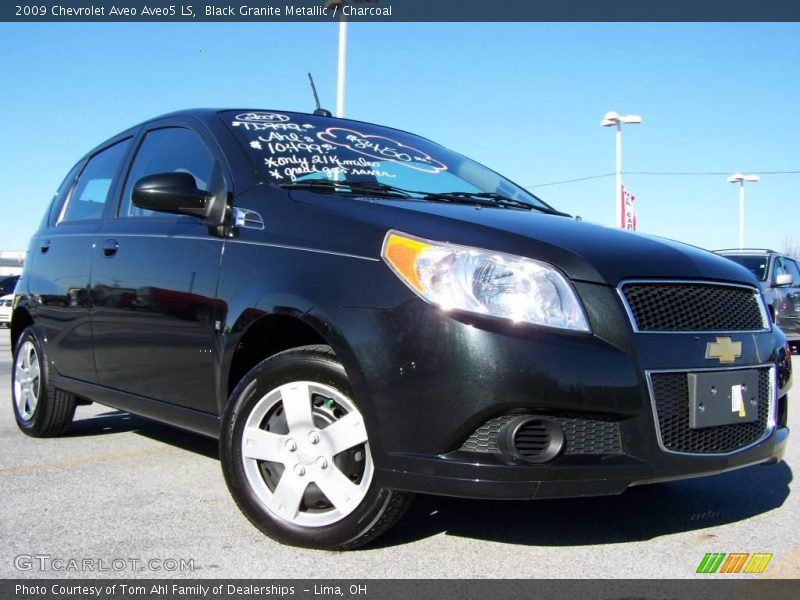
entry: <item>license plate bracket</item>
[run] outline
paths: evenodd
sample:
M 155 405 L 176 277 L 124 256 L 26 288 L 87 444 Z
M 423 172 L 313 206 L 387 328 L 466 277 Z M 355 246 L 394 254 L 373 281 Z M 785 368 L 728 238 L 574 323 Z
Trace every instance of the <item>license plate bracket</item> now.
M 757 370 L 730 370 L 688 374 L 689 406 L 689 426 L 693 429 L 756 421 L 758 417 L 759 374 Z

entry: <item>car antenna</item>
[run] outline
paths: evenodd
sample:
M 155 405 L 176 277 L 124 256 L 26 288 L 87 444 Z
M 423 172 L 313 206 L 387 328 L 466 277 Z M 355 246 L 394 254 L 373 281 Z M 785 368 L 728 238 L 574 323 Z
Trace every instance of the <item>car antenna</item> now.
M 316 108 L 313 112 L 314 115 L 329 117 L 332 117 L 332 113 L 328 110 L 321 107 L 319 99 L 313 78 L 309 71 L 308 77 L 314 97 L 316 105 Z

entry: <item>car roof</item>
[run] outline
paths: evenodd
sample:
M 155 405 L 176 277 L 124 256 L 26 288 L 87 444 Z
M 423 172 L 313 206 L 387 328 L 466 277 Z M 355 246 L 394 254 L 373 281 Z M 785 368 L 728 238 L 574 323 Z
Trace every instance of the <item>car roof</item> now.
M 328 116 L 316 115 L 308 112 L 288 110 L 272 108 L 254 108 L 228 107 L 226 108 L 200 108 L 186 109 L 170 112 L 147 120 L 130 129 L 134 129 L 142 125 L 165 118 L 182 117 L 189 117 L 207 121 L 217 118 L 221 113 L 228 112 L 272 112 L 296 115 L 306 117 L 325 118 L 329 119 L 333 122 L 344 122 L 369 125 L 399 132 L 419 138 L 427 139 L 420 135 L 380 123 L 374 123 L 366 121 L 332 116 Z
M 768 249 L 764 249 L 746 248 L 744 249 L 725 249 L 715 250 L 714 252 L 719 254 L 742 255 L 777 254 L 781 253 Z

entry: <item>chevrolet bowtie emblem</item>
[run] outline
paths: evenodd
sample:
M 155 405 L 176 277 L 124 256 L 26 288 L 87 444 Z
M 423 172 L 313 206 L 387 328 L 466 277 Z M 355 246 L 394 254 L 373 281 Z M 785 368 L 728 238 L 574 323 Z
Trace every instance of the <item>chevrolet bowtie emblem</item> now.
M 741 357 L 742 351 L 742 343 L 738 341 L 734 342 L 728 337 L 717 337 L 715 342 L 711 342 L 707 343 L 705 355 L 705 359 L 718 359 L 721 364 L 734 363 L 735 359 Z

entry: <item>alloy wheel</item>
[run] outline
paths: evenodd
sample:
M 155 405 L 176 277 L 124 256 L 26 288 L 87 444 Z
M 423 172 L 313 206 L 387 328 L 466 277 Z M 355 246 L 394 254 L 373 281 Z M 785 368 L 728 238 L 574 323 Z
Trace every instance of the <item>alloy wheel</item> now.
M 259 500 L 271 513 L 283 520 L 298 526 L 319 527 L 333 524 L 343 519 L 359 506 L 369 489 L 374 469 L 363 418 L 352 400 L 332 387 L 310 381 L 296 381 L 273 389 L 257 401 L 247 418 L 242 434 L 241 454 L 247 479 Z
M 18 413 L 21 419 L 27 422 L 32 418 L 38 404 L 41 390 L 41 384 L 39 360 L 38 354 L 32 341 L 26 340 L 20 348 L 16 356 L 14 386 L 14 396 Z

